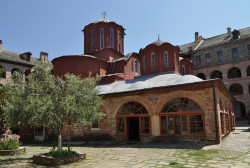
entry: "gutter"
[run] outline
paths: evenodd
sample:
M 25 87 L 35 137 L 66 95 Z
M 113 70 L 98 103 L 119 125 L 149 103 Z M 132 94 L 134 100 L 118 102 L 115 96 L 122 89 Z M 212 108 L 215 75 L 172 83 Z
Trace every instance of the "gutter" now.
M 212 82 L 213 91 L 214 105 L 214 109 L 215 121 L 216 135 L 216 141 L 219 145 L 220 143 L 219 133 L 218 118 L 218 114 L 217 116 L 218 113 L 216 105 L 216 98 L 215 89 L 214 82 Z

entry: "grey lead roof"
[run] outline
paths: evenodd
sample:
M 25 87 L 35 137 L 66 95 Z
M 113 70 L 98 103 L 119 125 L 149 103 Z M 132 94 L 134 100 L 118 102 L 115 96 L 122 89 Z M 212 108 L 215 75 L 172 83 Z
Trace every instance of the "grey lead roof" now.
M 173 72 L 168 72 L 170 73 L 164 73 L 148 75 L 141 76 L 131 80 L 117 81 L 112 83 L 99 85 L 96 87 L 98 88 L 100 92 L 99 94 L 101 95 L 119 93 L 131 91 L 143 90 L 148 89 L 164 87 L 170 86 L 174 86 L 182 84 L 185 84 L 203 81 L 203 80 L 193 75 L 187 75 L 183 76 L 177 73 Z
M 2 50 L 1 52 L 0 50 L 0 59 L 3 60 L 13 62 L 24 64 L 32 66 L 36 65 L 35 64 L 35 62 L 39 59 L 32 57 L 30 59 L 30 61 L 26 61 L 28 60 L 21 59 L 20 54 L 21 53 L 18 53 L 6 50 Z
M 106 22 L 104 23 L 114 22 L 110 19 L 104 18 L 102 18 L 100 19 L 96 20 L 92 23 Z
M 230 37 L 226 34 L 228 33 L 225 33 L 223 34 L 209 38 L 203 38 L 203 41 L 198 48 L 199 49 L 200 49 L 217 45 L 225 43 L 227 43 L 233 40 L 233 35 L 230 36 Z M 248 27 L 239 30 L 240 34 L 240 38 L 236 40 L 246 39 L 245 38 L 250 38 L 250 27 Z M 186 52 L 188 52 L 188 48 L 190 47 L 194 47 L 195 42 L 193 42 L 191 43 L 185 44 L 180 46 L 181 51 L 185 53 Z

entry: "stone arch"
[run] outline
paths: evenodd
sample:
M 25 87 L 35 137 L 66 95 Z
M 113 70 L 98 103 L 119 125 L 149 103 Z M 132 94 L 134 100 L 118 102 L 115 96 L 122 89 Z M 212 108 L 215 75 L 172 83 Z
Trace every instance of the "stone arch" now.
M 206 80 L 206 77 L 204 73 L 199 73 L 195 75 L 201 79 Z
M 0 78 L 6 78 L 6 71 L 5 67 L 0 65 Z
M 246 116 L 246 111 L 245 104 L 244 103 L 240 101 L 236 101 L 236 103 L 235 101 L 233 105 L 234 105 L 233 109 L 234 107 L 234 111 L 237 118 L 245 118 Z
M 248 77 L 249 75 L 250 77 L 250 67 L 249 65 L 246 71 Z
M 232 84 L 229 89 L 230 92 L 234 95 L 242 95 L 243 93 L 243 87 L 239 84 Z
M 228 79 L 236 78 L 240 78 L 241 76 L 241 70 L 239 68 L 235 67 L 234 67 L 230 69 L 229 70 L 227 74 Z
M 122 115 L 136 115 L 145 114 L 149 114 L 145 107 L 141 104 L 136 102 L 128 102 L 124 104 L 119 108 L 119 109 L 116 114 L 117 116 Z
M 212 72 L 210 76 L 210 79 L 218 78 L 222 80 L 223 80 L 223 76 L 221 71 L 217 70 L 216 70 Z

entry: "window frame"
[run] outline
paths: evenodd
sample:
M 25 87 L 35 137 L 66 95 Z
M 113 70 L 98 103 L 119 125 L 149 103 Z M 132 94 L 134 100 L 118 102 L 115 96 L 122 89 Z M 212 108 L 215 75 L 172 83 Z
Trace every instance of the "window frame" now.
M 102 28 L 100 28 L 100 49 L 104 49 L 104 29 Z
M 164 57 L 165 67 L 168 67 L 169 65 L 168 52 L 169 51 L 164 51 Z
M 151 54 L 151 68 L 154 69 L 155 67 L 155 53 L 153 51 Z
M 138 61 L 135 61 L 135 73 L 138 74 L 139 74 L 139 65 Z
M 196 56 L 196 65 L 201 65 L 201 55 L 197 55 L 199 56 Z
M 134 61 L 131 61 L 131 69 L 133 73 L 134 71 Z
M 234 48 L 232 48 L 232 57 L 234 58 L 238 58 L 239 56 L 238 52 L 238 48 L 236 47 Z
M 217 51 L 217 58 L 219 62 L 222 62 L 223 60 L 223 51 Z M 221 53 L 221 54 L 220 55 L 220 53 Z
M 186 70 L 185 65 L 182 65 L 182 75 L 186 75 Z
M 110 47 L 113 48 L 114 48 L 114 29 L 112 28 L 110 28 Z
M 211 62 L 211 57 L 210 53 L 209 53 L 205 54 L 205 56 L 206 64 L 210 64 Z

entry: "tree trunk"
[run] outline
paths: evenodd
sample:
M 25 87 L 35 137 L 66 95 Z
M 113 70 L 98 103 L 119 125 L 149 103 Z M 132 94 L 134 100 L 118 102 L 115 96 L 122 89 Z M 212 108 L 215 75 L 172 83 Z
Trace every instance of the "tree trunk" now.
M 62 140 L 61 131 L 59 131 L 58 134 L 58 151 L 61 152 L 62 150 Z

